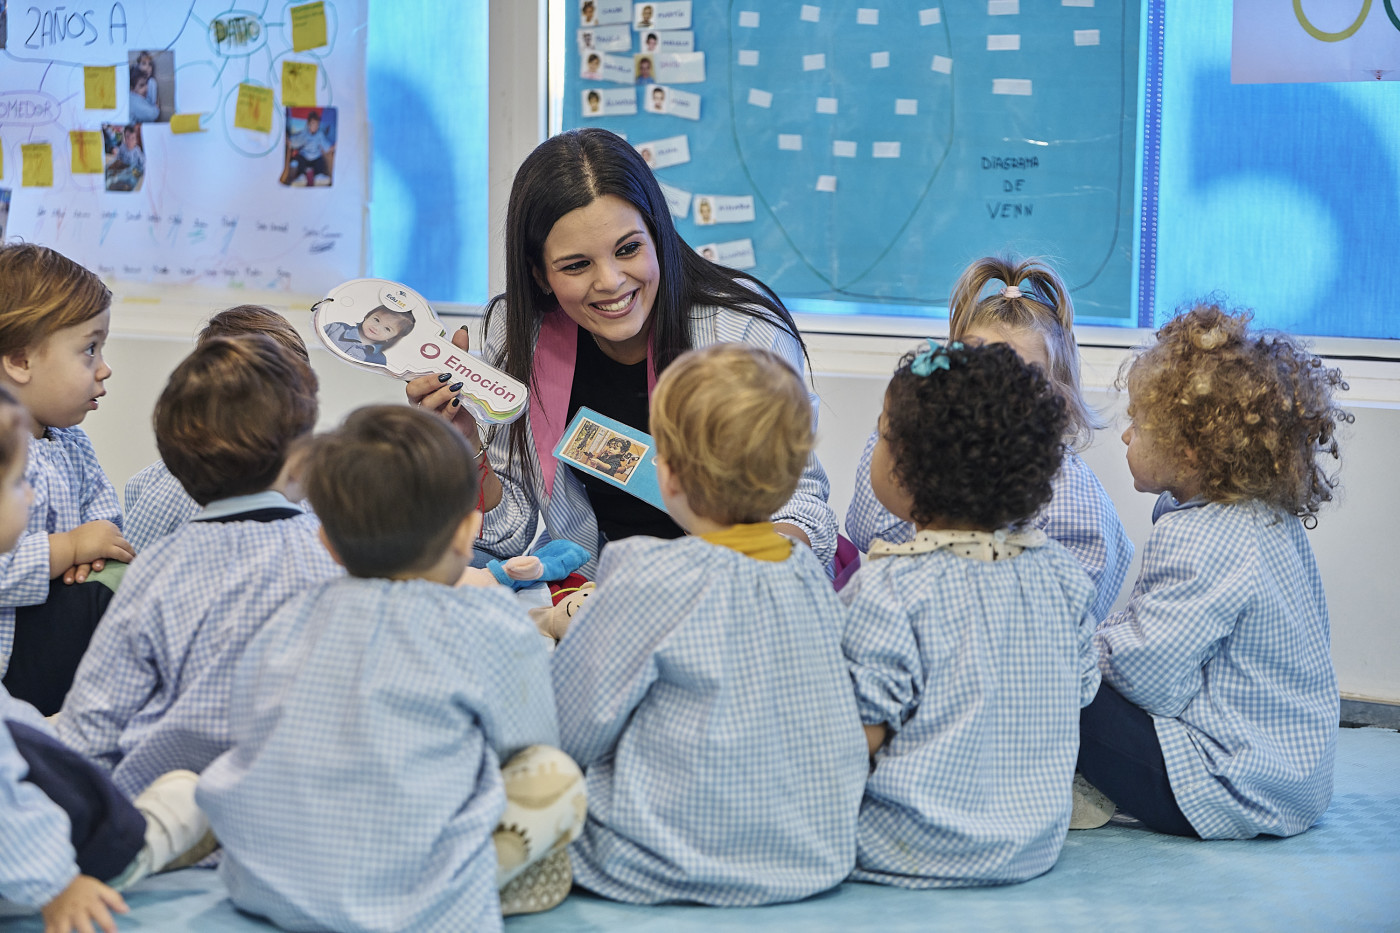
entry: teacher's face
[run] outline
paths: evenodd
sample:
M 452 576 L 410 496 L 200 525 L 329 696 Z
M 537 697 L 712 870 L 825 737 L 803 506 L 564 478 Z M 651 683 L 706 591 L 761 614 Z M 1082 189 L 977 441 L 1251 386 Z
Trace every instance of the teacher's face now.
M 651 313 L 659 282 L 659 268 L 654 244 L 640 213 L 622 198 L 606 194 L 586 206 L 569 212 L 558 220 L 543 243 L 541 284 L 552 291 L 564 313 L 582 328 L 591 333 L 608 356 L 622 363 L 636 363 L 646 358 Z

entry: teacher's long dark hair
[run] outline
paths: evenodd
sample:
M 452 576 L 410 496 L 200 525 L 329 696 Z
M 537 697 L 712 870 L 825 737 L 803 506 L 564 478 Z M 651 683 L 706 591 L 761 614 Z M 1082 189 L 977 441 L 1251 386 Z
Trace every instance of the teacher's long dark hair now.
M 543 273 L 543 247 L 557 220 L 607 194 L 626 200 L 642 216 L 655 247 L 660 279 L 651 312 L 651 349 L 658 375 L 680 354 L 692 348 L 692 323 L 695 308 L 720 307 L 769 321 L 790 333 L 806 351 L 794 320 L 773 291 L 753 276 L 712 263 L 695 253 L 676 232 L 666 200 L 652 172 L 636 150 L 618 135 L 600 128 L 583 128 L 562 133 L 541 143 L 522 164 L 515 177 L 508 207 L 506 238 L 506 291 L 489 302 L 485 323 L 488 331 L 494 314 L 506 313 L 506 338 L 502 356 L 489 362 L 535 389 L 532 363 L 542 317 L 558 308 L 555 299 L 542 290 L 534 272 Z M 509 462 L 528 464 L 529 434 L 523 418 L 510 425 Z

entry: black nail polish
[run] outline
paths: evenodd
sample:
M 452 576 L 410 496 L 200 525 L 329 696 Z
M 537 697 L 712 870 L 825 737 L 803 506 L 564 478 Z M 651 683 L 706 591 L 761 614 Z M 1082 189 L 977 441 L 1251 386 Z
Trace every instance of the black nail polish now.
M 450 388 L 448 389 L 455 392 L 461 390 L 465 382 L 458 382 L 448 387 Z
M 454 397 L 450 403 L 450 407 L 455 408 L 459 407 L 461 403 L 460 397 Z
M 438 376 L 439 382 L 446 382 L 452 377 L 452 373 L 443 373 Z

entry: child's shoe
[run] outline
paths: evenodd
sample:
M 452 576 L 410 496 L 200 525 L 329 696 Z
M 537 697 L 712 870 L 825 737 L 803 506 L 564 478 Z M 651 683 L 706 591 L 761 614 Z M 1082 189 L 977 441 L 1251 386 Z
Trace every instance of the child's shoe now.
M 504 892 L 508 885 L 542 859 L 554 865 L 553 874 L 558 875 L 562 848 L 579 835 L 586 817 L 586 796 L 583 775 L 576 763 L 560 750 L 547 746 L 530 746 L 509 760 L 501 770 L 507 802 L 500 824 L 493 835 L 498 859 L 497 884 Z M 563 871 L 571 880 L 571 871 L 564 853 Z M 548 868 L 536 873 L 550 874 Z M 565 881 L 564 894 L 569 889 Z
M 121 890 L 156 872 L 191 865 L 205 857 L 217 847 L 208 819 L 198 807 L 194 796 L 199 776 L 192 771 L 170 771 L 157 779 L 132 801 L 147 821 L 145 844 L 126 871 L 110 883 L 113 888 Z
M 1113 816 L 1116 809 L 1115 804 L 1076 771 L 1072 787 L 1073 804 L 1069 829 L 1096 829 L 1106 824 Z

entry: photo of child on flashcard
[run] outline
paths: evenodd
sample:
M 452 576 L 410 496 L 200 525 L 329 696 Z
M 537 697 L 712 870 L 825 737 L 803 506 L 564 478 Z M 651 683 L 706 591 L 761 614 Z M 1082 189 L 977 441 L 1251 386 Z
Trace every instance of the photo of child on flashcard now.
M 523 415 L 529 397 L 526 386 L 455 346 L 428 302 L 407 286 L 381 279 L 355 279 L 336 287 L 313 307 L 313 326 L 324 347 L 343 361 L 405 381 L 424 375 L 447 374 L 462 388 L 452 387 L 476 418 L 493 424 L 508 423 Z

